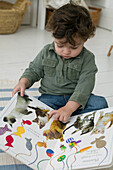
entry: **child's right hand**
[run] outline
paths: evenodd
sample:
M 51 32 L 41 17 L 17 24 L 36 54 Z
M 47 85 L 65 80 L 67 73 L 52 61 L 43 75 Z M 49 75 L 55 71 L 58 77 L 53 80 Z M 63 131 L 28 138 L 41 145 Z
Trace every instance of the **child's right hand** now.
M 28 86 L 29 88 L 29 80 L 25 78 L 22 78 L 19 82 L 14 88 L 12 94 L 13 97 L 19 90 L 22 97 L 23 95 L 24 97 L 25 90 Z

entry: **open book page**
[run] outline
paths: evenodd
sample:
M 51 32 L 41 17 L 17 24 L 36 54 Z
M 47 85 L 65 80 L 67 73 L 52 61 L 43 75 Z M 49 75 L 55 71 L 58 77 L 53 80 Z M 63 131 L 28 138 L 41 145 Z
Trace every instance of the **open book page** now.
M 68 124 L 63 132 L 63 137 L 64 141 L 62 142 L 58 141 L 55 147 L 55 153 L 53 157 L 50 160 L 47 168 L 48 170 L 53 168 L 53 169 L 57 170 L 68 169 L 66 170 L 74 169 L 72 170 L 79 169 L 98 169 L 102 168 L 109 167 L 112 165 L 113 145 L 113 129 L 112 125 L 113 115 L 113 108 L 107 108 L 109 109 L 99 110 L 101 111 L 92 112 L 77 116 L 73 117 L 70 119 L 70 123 Z
M 52 109 L 43 103 L 39 101 L 35 98 L 31 96 L 26 95 L 22 98 L 19 94 L 14 96 L 8 104 L 3 111 L 0 116 L 0 148 L 13 156 L 18 159 L 25 164 L 33 169 L 43 170 L 78 169 L 86 169 L 108 167 L 112 164 L 112 160 L 113 126 L 112 127 L 113 119 L 113 108 L 110 108 L 94 112 L 87 113 L 82 115 L 78 115 L 70 118 L 67 122 L 60 122 L 54 120 L 54 115 L 50 120 L 48 115 Z
M 0 148 L 13 156 L 18 159 L 25 164 L 29 166 L 34 169 L 37 169 L 38 163 L 44 159 L 49 159 L 48 153 L 46 152 L 48 148 L 52 148 L 52 150 L 53 150 L 55 146 L 55 142 L 51 141 L 47 141 L 45 136 L 43 134 L 44 129 L 48 129 L 50 125 L 53 120 L 53 118 L 49 119 L 48 115 L 49 113 L 52 109 L 43 103 L 39 101 L 35 98 L 31 96 L 26 95 L 23 99 L 20 95 L 15 95 L 9 103 L 2 112 L 0 116 Z M 40 168 L 41 166 L 45 169 L 43 166 L 44 164 L 40 164 Z M 39 116 L 42 114 L 44 116 Z M 47 163 L 46 161 L 46 165 L 47 167 Z

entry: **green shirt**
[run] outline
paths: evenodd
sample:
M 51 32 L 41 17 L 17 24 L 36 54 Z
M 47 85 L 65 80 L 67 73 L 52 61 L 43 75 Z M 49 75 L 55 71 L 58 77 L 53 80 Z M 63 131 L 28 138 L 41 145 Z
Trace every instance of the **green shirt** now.
M 83 48 L 80 54 L 74 58 L 66 59 L 62 60 L 60 56 L 55 52 L 54 46 L 54 42 L 51 44 L 46 45 L 31 63 L 30 62 L 29 68 L 26 69 L 21 78 L 24 77 L 28 79 L 31 87 L 35 81 L 36 82 L 40 80 L 41 78 L 41 85 L 39 89 L 40 93 L 44 94 L 59 95 L 66 95 L 70 94 L 71 96 L 69 100 L 78 102 L 81 106 L 82 110 L 84 108 L 91 93 L 94 87 L 95 81 L 95 75 L 97 71 L 97 68 L 95 64 L 95 58 L 93 54 L 84 47 Z

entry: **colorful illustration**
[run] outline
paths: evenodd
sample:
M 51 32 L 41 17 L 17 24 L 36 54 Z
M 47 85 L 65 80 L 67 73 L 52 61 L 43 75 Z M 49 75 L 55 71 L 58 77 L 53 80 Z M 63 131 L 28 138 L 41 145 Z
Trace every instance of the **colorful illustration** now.
M 76 164 L 77 158 L 76 159 L 76 154 L 84 152 L 92 148 L 92 146 L 90 146 L 80 149 L 80 146 L 77 144 L 83 141 L 80 140 L 76 141 L 74 141 L 74 138 L 70 137 L 72 138 L 67 139 L 66 141 L 69 145 L 69 147 L 72 147 L 70 148 L 74 150 L 75 148 L 75 152 L 74 153 L 70 153 L 66 159 L 67 170 L 68 169 L 73 169 L 74 164 Z M 71 157 L 72 160 L 72 156 L 74 155 L 74 160 L 70 163 L 70 167 L 69 164 L 69 158 Z
M 10 115 L 5 116 L 3 119 L 4 122 L 8 122 L 11 127 L 12 127 L 12 126 L 16 121 L 16 119 L 21 118 L 25 115 L 31 114 L 33 112 L 29 111 L 28 111 L 27 107 L 30 102 L 31 101 L 33 101 L 28 97 L 30 96 L 26 95 L 22 96 L 24 97 L 20 96 L 20 92 L 18 92 L 16 105 L 13 110 L 8 114 Z
M 46 152 L 47 155 L 50 159 L 42 159 L 42 160 L 38 162 L 37 167 L 38 170 L 40 170 L 39 165 L 40 163 L 45 161 L 49 161 L 52 157 L 54 155 L 54 151 L 51 149 L 47 149 Z M 54 170 L 54 168 L 51 163 L 50 161 L 50 165 Z
M 35 144 L 36 157 L 34 161 L 29 163 L 28 165 L 32 165 L 37 161 L 38 157 L 38 155 L 37 144 Z
M 53 121 L 50 126 L 50 129 L 43 131 L 43 136 L 45 136 L 47 140 L 50 139 L 51 140 L 56 139 L 60 139 L 60 141 L 64 141 L 63 136 L 63 134 L 62 133 L 66 126 L 66 124 L 69 122 L 65 123 L 59 121 L 53 120 Z
M 11 132 L 12 130 L 8 128 L 8 127 L 7 123 L 4 127 L 0 127 L 0 135 L 2 135 L 6 133 L 7 131 Z
M 48 115 L 49 110 L 43 109 L 41 109 L 37 107 L 36 108 L 31 106 L 28 106 L 29 108 L 34 109 L 37 117 L 32 121 L 35 122 L 38 124 L 40 129 L 44 127 L 45 125 L 49 120 L 49 113 Z
M 14 146 L 12 144 L 14 140 L 12 136 L 10 135 L 9 134 L 6 138 L 7 144 L 6 142 L 5 146 L 12 147 Z
M 32 146 L 31 139 L 32 141 L 32 139 L 25 138 L 26 142 L 26 147 L 30 152 L 30 154 L 22 153 L 20 153 L 16 154 L 16 157 L 19 155 L 31 156 L 32 152 L 31 154 Z
M 24 127 L 19 126 L 18 128 L 17 126 L 17 132 L 12 133 L 16 135 L 18 135 L 16 136 L 23 137 L 21 135 L 25 133 L 25 131 Z
M 19 92 L 18 94 L 14 96 L 6 107 L 1 114 L 0 123 L 0 148 L 9 154 L 10 154 L 33 169 L 44 170 L 61 170 L 92 169 L 90 168 L 98 169 L 102 167 L 106 167 L 111 166 L 112 162 L 113 126 L 113 108 L 106 109 L 75 116 L 69 118 L 68 122 L 63 122 L 54 120 L 54 115 L 49 120 L 49 114 L 52 108 L 39 101 L 35 98 L 26 94 L 24 97 L 21 97 Z M 104 132 L 104 137 L 99 135 Z
M 32 123 L 31 121 L 27 120 L 22 120 L 21 126 L 22 124 L 22 126 L 26 124 L 29 125 L 33 124 Z
M 90 114 L 84 117 L 83 120 L 81 117 L 83 116 L 78 116 L 76 121 L 74 122 L 75 123 L 65 129 L 63 132 L 63 134 L 70 128 L 74 126 L 77 130 L 76 130 L 73 132 L 71 133 L 73 134 L 81 130 L 82 131 L 81 135 L 85 134 L 91 131 L 94 127 L 94 121 L 95 113 L 97 112 L 93 112 L 93 114 Z
M 105 138 L 105 136 L 100 136 L 102 137 L 97 138 L 92 142 L 90 143 L 92 144 L 96 143 L 96 147 L 99 148 L 105 147 L 106 143 L 106 141 L 105 140 L 101 140 Z
M 108 149 L 105 147 L 107 143 L 105 140 L 102 140 L 106 137 L 105 136 L 101 136 L 101 137 L 94 139 L 96 140 L 90 143 L 92 144 L 96 143 L 96 147 L 100 149 L 100 148 L 104 148 L 106 152 L 106 154 L 104 158 L 99 164 L 99 165 L 105 160 L 108 155 Z
M 54 155 L 54 151 L 52 149 L 48 149 L 47 148 L 46 153 L 49 157 L 52 157 Z
M 82 141 L 80 140 L 78 141 L 73 141 L 70 143 L 69 144 L 69 145 L 71 149 L 79 145 L 77 144 Z
M 47 144 L 43 141 L 44 142 L 37 142 L 37 146 L 40 147 L 42 147 L 47 148 Z
M 14 142 L 14 138 L 11 136 L 15 135 L 21 137 L 23 136 L 21 135 L 25 133 L 25 130 L 23 126 L 19 126 L 18 128 L 17 126 L 17 132 L 14 132 L 11 134 L 7 136 L 6 137 L 6 138 L 7 143 L 4 145 L 10 147 L 6 150 L 4 151 L 6 151 L 11 147 L 13 147 L 12 143 Z M 27 121 L 24 120 L 23 119 L 21 124 L 27 124 L 31 125 L 30 121 L 26 120 Z M 28 145 L 27 143 L 26 148 Z M 12 132 L 13 131 L 9 130 L 10 131 Z M 25 138 L 26 140 L 28 139 L 26 138 Z M 28 124 L 28 122 L 29 122 L 29 123 Z M 28 144 L 28 141 L 27 142 Z
M 110 123 L 108 128 L 110 128 L 112 126 L 113 122 L 113 111 L 111 112 L 105 113 L 105 114 L 104 116 L 104 112 L 100 112 L 100 116 L 96 124 L 96 126 L 92 132 L 92 134 L 103 134 L 105 131 L 105 126 L 109 123 Z
M 58 157 L 57 161 L 60 162 L 64 163 L 63 164 L 63 168 L 61 169 L 65 169 L 65 165 L 64 160 L 66 157 L 66 155 L 60 155 L 62 156 Z
M 61 151 L 66 149 L 66 146 L 62 145 L 61 146 L 60 145 Z
M 26 147 L 30 152 L 32 149 L 32 145 L 31 140 L 33 139 L 29 138 L 31 139 L 25 138 L 26 140 Z

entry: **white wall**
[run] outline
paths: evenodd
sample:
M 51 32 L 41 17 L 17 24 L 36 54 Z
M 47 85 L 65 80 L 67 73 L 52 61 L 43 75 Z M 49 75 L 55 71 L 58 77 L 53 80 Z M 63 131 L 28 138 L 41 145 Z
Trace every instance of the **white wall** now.
M 92 4 L 101 6 L 106 7 L 107 6 L 107 2 L 110 0 L 90 0 Z
M 98 26 L 102 27 L 106 29 L 112 30 L 113 28 L 113 0 L 90 0 L 90 1 L 93 6 L 97 6 L 102 8 L 101 15 L 100 13 L 100 18 L 98 24 Z

